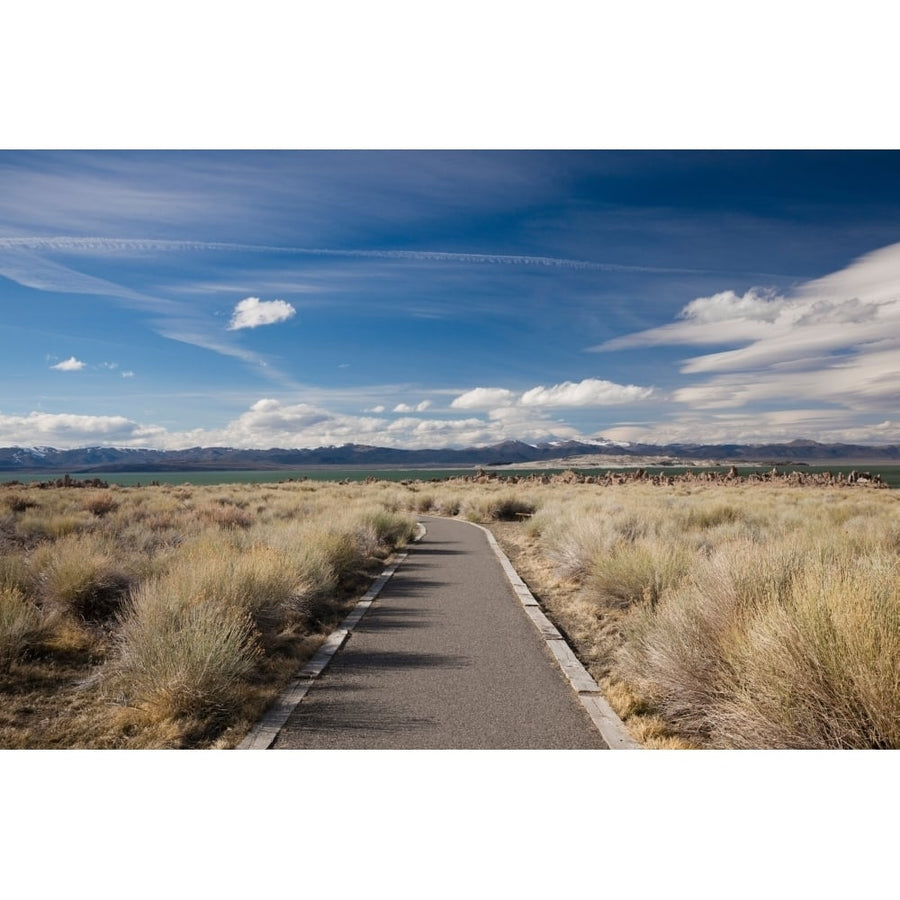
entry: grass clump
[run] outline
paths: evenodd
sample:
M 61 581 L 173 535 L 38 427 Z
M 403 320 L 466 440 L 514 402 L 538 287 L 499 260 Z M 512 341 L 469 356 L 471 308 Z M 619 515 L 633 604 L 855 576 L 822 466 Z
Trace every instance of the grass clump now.
M 487 523 L 497 521 L 514 521 L 531 516 L 536 511 L 536 505 L 531 499 L 508 493 L 470 497 L 465 501 L 460 511 L 463 516 L 470 521 L 480 523 Z
M 885 555 L 860 559 L 841 552 L 818 553 L 809 547 L 744 545 L 726 547 L 699 566 L 685 585 L 665 596 L 655 608 L 640 610 L 631 621 L 620 657 L 621 672 L 658 706 L 662 714 L 683 733 L 714 746 L 745 748 L 871 748 L 900 746 L 900 578 L 897 558 Z
M 114 616 L 123 601 L 130 582 L 129 576 L 120 567 L 111 549 L 93 535 L 79 534 L 67 536 L 37 549 L 31 558 L 30 565 L 44 605 L 50 610 L 88 622 L 103 622 Z
M 410 516 L 387 510 L 374 509 L 360 514 L 357 534 L 363 552 L 369 556 L 384 557 L 395 548 L 409 542 L 415 531 L 415 520 Z
M 688 510 L 684 518 L 685 527 L 689 529 L 707 529 L 734 523 L 742 520 L 745 514 L 742 510 L 730 504 L 715 504 L 708 506 L 702 505 L 694 507 Z
M 37 507 L 38 503 L 31 497 L 27 496 L 24 491 L 17 491 L 6 494 L 3 498 L 3 504 L 10 512 L 17 513 Z
M 253 516 L 249 513 L 237 506 L 220 504 L 215 506 L 211 506 L 203 510 L 202 514 L 205 520 L 224 529 L 247 529 L 253 524 Z
M 44 621 L 39 611 L 19 588 L 8 584 L 0 583 L 0 671 L 8 671 L 11 665 L 37 643 L 44 633 Z
M 603 602 L 628 607 L 641 602 L 655 605 L 667 590 L 677 586 L 690 567 L 691 558 L 686 548 L 677 543 L 665 544 L 640 542 L 621 544 L 611 551 L 596 558 L 587 578 L 587 588 L 600 594 Z
M 188 598 L 171 593 L 172 581 L 163 577 L 141 585 L 134 593 L 117 637 L 117 654 L 109 668 L 112 682 L 121 693 L 127 706 L 137 709 L 151 723 L 188 717 L 198 717 L 215 720 L 232 710 L 236 683 L 252 670 L 260 652 L 251 617 L 239 609 L 205 598 Z
M 119 505 L 110 492 L 106 491 L 90 495 L 83 503 L 84 509 L 99 518 L 103 517 L 117 509 Z

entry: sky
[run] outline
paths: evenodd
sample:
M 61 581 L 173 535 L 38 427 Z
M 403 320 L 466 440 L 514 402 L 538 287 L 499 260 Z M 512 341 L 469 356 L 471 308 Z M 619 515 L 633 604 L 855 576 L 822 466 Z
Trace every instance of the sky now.
M 0 446 L 241 447 L 315 447 L 351 443 L 406 448 L 478 446 L 506 440 L 749 443 L 806 439 L 874 444 L 900 443 L 900 153 L 891 151 L 365 151 L 46 151 L 0 150 Z

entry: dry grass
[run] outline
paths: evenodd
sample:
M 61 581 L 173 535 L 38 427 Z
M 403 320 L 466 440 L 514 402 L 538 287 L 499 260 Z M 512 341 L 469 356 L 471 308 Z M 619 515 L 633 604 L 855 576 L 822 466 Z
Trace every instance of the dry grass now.
M 480 523 L 488 523 L 498 521 L 515 521 L 521 518 L 530 516 L 535 512 L 536 504 L 531 498 L 506 491 L 500 493 L 488 492 L 480 493 L 467 498 L 460 510 L 460 514 L 470 521 Z
M 687 584 L 654 609 L 636 616 L 622 654 L 623 670 L 685 732 L 718 747 L 794 747 L 871 748 L 900 746 L 900 590 L 897 556 L 884 554 L 858 558 L 847 552 L 815 554 L 810 547 L 789 551 L 772 547 L 764 548 L 728 547 L 698 570 Z
M 572 490 L 559 485 L 536 489 L 538 512 L 525 526 L 492 526 L 495 533 L 632 731 L 646 746 L 873 748 L 900 747 L 900 500 L 892 491 L 855 494 L 833 489 L 805 490 L 751 486 L 730 488 L 694 486 L 665 489 L 638 485 Z
M 900 561 L 900 497 L 897 493 L 761 486 L 532 484 L 514 489 L 496 484 L 397 485 L 382 482 L 363 485 L 307 484 L 127 488 L 96 492 L 20 487 L 4 490 L 0 524 L 0 747 L 123 747 L 234 746 L 301 663 L 311 655 L 391 551 L 410 537 L 417 511 L 485 521 L 633 733 L 647 747 L 900 747 Z
M 231 598 L 208 591 L 195 592 L 189 579 L 168 576 L 142 584 L 134 593 L 117 635 L 117 651 L 109 666 L 110 685 L 120 690 L 125 704 L 140 711 L 149 723 L 155 724 L 192 717 L 216 720 L 232 711 L 235 700 L 234 686 L 251 671 L 261 651 L 250 615 L 230 603 Z
M 89 493 L 67 488 L 4 488 L 0 527 L 0 714 L 0 747 L 137 747 L 234 746 L 294 673 L 314 652 L 389 554 L 412 534 L 416 519 L 407 512 L 404 492 L 377 486 L 291 485 L 116 488 Z
M 0 583 L 0 671 L 9 671 L 11 665 L 33 647 L 43 632 L 43 622 L 39 610 L 28 600 L 23 592 L 17 587 Z

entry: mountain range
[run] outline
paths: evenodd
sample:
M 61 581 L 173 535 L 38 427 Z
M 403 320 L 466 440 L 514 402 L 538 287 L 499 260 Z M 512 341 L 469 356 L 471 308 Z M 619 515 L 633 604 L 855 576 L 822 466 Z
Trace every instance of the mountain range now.
M 689 461 L 797 464 L 900 463 L 900 445 L 872 446 L 845 444 L 824 444 L 804 439 L 789 442 L 757 445 L 731 444 L 679 444 L 659 445 L 569 441 L 533 445 L 518 441 L 509 441 L 490 446 L 455 449 L 408 450 L 352 444 L 311 449 L 239 449 L 223 447 L 198 447 L 181 450 L 166 450 L 95 447 L 62 450 L 48 447 L 0 447 L 0 473 L 68 472 L 76 475 L 94 472 L 148 472 L 216 470 L 280 470 L 320 466 L 382 468 L 407 468 L 491 466 L 557 461 L 588 456 L 598 459 L 594 465 L 603 466 L 603 457 L 610 457 L 609 465 L 620 465 L 623 458 L 639 465 L 646 457 L 672 464 Z

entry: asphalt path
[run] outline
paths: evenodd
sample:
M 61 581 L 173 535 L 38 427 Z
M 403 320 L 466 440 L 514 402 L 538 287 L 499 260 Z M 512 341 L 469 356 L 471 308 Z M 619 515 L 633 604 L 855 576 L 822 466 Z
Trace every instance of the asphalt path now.
M 465 523 L 422 516 L 428 534 L 410 548 L 408 556 L 284 726 L 272 746 L 279 749 L 606 749 L 604 742 L 557 665 L 544 640 L 524 612 L 483 532 Z

